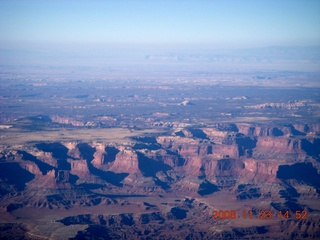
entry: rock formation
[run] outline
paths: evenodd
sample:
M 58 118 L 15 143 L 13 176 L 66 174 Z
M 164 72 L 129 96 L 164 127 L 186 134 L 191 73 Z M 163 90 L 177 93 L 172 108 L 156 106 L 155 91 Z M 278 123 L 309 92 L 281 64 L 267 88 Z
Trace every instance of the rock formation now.
M 83 215 L 67 217 L 59 221 L 65 225 L 76 224 L 88 224 L 86 231 L 80 231 L 78 235 L 84 236 L 99 226 L 108 236 L 110 228 L 114 230 L 119 227 L 134 226 L 136 230 L 132 230 L 133 236 L 143 230 L 151 236 L 166 236 L 164 230 L 155 231 L 146 228 L 146 223 L 151 223 L 157 228 L 168 229 L 171 219 L 181 219 L 185 224 L 192 219 L 191 215 L 192 211 L 204 211 L 205 215 L 199 218 L 209 218 L 213 205 L 209 203 L 211 198 L 231 194 L 233 201 L 240 202 L 258 199 L 266 203 L 268 208 L 277 211 L 284 209 L 307 209 L 318 214 L 320 210 L 314 205 L 308 205 L 308 201 L 318 200 L 320 195 L 320 152 L 319 125 L 306 125 L 264 126 L 244 124 L 217 124 L 211 127 L 201 128 L 180 127 L 167 134 L 135 138 L 125 145 L 102 142 L 45 142 L 20 146 L 7 146 L 1 149 L 0 158 L 2 167 L 0 173 L 1 189 L 0 205 L 8 213 L 27 207 L 37 207 L 43 209 L 73 208 L 77 206 L 89 206 L 117 204 L 117 200 L 108 195 L 113 194 L 141 194 L 148 196 L 175 194 L 204 200 L 203 206 L 199 202 L 187 203 L 167 208 L 166 212 L 153 211 L 145 213 L 112 216 L 108 215 Z M 262 227 L 225 229 L 220 232 L 209 230 L 218 237 L 235 235 L 235 231 L 244 235 L 256 236 L 261 233 L 269 235 L 276 227 L 283 229 L 289 224 L 292 229 L 299 229 L 309 236 L 318 236 L 320 231 L 306 221 L 300 223 L 306 227 L 301 229 L 295 220 L 291 220 L 277 225 L 273 222 Z M 208 234 L 208 229 L 202 229 L 200 225 L 195 224 L 196 230 L 192 236 L 190 231 L 186 236 L 200 237 L 202 230 Z M 151 204 L 146 204 L 148 210 L 156 210 L 158 206 Z M 188 224 L 179 227 L 187 229 Z M 304 236 L 301 232 L 296 236 Z

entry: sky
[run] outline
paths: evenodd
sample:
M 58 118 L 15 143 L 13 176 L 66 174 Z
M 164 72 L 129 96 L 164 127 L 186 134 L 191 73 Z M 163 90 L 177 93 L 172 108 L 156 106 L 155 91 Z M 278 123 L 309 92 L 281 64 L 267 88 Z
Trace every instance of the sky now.
M 149 1 L 125 0 L 104 1 L 42 0 L 0 0 L 0 48 L 21 48 L 54 46 L 58 45 L 81 46 L 114 46 L 131 47 L 162 46 L 211 49 L 228 48 L 242 48 L 276 46 L 311 46 L 320 45 L 320 0 L 266 0 L 217 1 L 167 0 Z

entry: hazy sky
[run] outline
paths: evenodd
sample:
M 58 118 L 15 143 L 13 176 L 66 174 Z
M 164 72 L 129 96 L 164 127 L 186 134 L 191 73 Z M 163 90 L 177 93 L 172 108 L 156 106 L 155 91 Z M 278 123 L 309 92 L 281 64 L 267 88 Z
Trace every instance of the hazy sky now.
M 118 0 L 110 1 L 52 0 L 30 1 L 0 0 L 0 48 L 11 48 L 28 45 L 41 46 L 65 43 L 75 45 L 79 44 L 94 45 L 108 45 L 119 44 L 124 46 L 139 45 L 145 46 L 152 45 L 187 46 L 209 48 L 259 47 L 280 45 L 298 46 L 320 45 L 320 0 L 303 0 L 299 1 L 291 0 L 275 0 L 199 1 L 177 0 L 159 1 L 130 1 Z

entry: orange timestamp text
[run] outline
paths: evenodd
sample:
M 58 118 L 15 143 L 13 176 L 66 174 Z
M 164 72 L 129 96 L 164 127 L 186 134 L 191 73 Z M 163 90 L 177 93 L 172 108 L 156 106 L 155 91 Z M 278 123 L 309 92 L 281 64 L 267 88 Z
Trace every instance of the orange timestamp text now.
M 287 219 L 293 219 L 302 220 L 307 219 L 307 214 L 308 214 L 307 210 L 297 210 L 294 212 L 290 212 L 289 210 L 273 212 L 270 210 L 263 210 L 257 211 L 249 210 L 245 210 L 241 212 L 237 212 L 236 210 L 213 210 L 212 212 L 213 214 L 212 219 L 252 219 L 271 220 L 272 218 Z

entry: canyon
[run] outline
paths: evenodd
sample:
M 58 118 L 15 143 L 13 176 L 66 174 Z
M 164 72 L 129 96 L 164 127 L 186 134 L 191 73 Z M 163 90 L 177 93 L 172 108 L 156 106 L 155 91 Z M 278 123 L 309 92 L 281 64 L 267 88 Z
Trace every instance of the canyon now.
M 318 73 L 289 71 L 234 71 L 223 74 L 212 70 L 198 72 L 188 66 L 186 70 L 157 71 L 157 77 L 148 70 L 137 72 L 101 72 L 101 76 L 84 69 L 71 73 L 62 68 L 54 69 L 44 68 L 42 72 L 17 74 L 12 70 L 1 73 L 0 150 L 0 239 L 199 239 L 320 239 L 320 184 L 320 114 Z
M 6 224 L 1 224 L 1 237 L 11 236 L 12 231 L 26 239 L 57 239 L 61 238 L 78 239 L 89 237 L 99 238 L 164 239 L 213 239 L 238 238 L 242 239 L 263 238 L 282 239 L 283 235 L 289 238 L 307 238 L 311 239 L 320 237 L 320 172 L 320 123 L 300 124 L 214 123 L 209 126 L 186 126 L 176 125 L 159 132 L 145 132 L 129 137 L 122 141 L 62 141 L 57 139 L 52 141 L 29 141 L 22 144 L 2 144 L 0 152 L 1 178 L 0 219 Z M 213 219 L 213 210 L 224 211 L 236 211 L 238 217 L 232 218 L 227 216 Z M 261 215 L 261 211 L 272 211 L 272 217 L 266 220 Z M 252 213 L 251 218 L 244 218 L 243 211 Z M 279 214 L 287 211 L 290 215 L 287 219 Z M 305 211 L 306 216 L 300 216 L 300 211 Z M 11 128 L 2 131 L 12 131 Z

